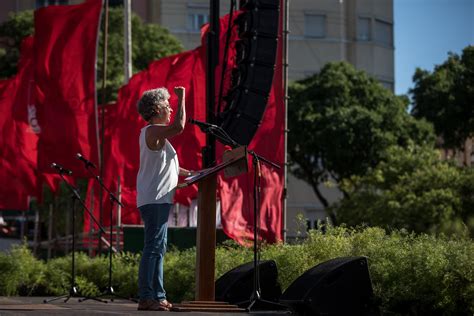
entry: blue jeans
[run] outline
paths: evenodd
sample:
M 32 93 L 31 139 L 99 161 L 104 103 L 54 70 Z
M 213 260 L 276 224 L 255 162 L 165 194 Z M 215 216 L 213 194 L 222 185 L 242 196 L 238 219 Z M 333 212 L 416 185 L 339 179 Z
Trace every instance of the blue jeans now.
M 139 208 L 142 219 L 144 223 L 144 247 L 142 257 L 140 262 L 138 283 L 139 287 L 139 299 L 151 299 L 162 300 L 166 299 L 166 293 L 163 286 L 163 264 L 167 241 L 167 225 L 169 213 L 172 204 L 147 204 Z

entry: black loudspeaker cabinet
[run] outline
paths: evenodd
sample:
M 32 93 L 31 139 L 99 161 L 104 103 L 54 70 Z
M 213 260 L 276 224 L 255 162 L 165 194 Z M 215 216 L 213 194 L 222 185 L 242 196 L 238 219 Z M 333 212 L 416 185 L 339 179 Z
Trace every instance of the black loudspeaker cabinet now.
M 233 140 L 242 145 L 249 145 L 259 127 L 263 117 L 272 85 L 274 74 L 278 43 L 279 15 L 279 0 L 241 0 L 240 4 L 242 11 L 241 15 L 235 20 L 235 25 L 238 29 L 239 39 L 235 44 L 236 50 L 236 66 L 232 71 L 232 85 L 224 99 L 227 102 L 223 112 L 219 113 L 219 124 Z
M 275 39 L 278 35 L 278 25 L 279 11 L 277 7 L 273 9 L 255 9 L 247 10 L 236 19 L 236 22 L 238 26 L 238 33 L 240 38 L 249 37 L 256 36 L 254 35 L 261 36 L 274 37 Z
M 287 288 L 280 298 L 280 303 L 287 305 L 295 311 L 298 315 L 331 316 L 379 316 L 380 312 L 374 301 L 373 292 L 368 268 L 367 259 L 364 257 L 341 257 L 324 262 L 306 271 Z
M 239 5 L 241 9 L 252 9 L 256 7 L 263 8 L 278 8 L 278 4 L 279 3 L 274 0 L 239 0 Z
M 254 270 L 254 264 L 253 261 L 241 265 L 227 272 L 218 279 L 215 283 L 215 297 L 216 301 L 223 301 L 238 305 L 242 307 L 247 307 L 251 296 L 253 292 Z M 280 285 L 277 280 L 278 276 L 277 267 L 274 260 L 265 260 L 259 262 L 259 268 L 261 292 L 261 298 L 268 301 L 277 302 L 282 293 Z

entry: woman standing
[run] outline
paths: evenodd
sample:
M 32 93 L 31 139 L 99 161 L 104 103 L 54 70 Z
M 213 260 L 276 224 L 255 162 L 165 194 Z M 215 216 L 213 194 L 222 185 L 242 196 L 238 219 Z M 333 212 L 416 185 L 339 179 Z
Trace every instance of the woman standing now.
M 181 133 L 184 129 L 186 120 L 185 105 L 185 88 L 178 86 L 173 89 L 178 98 L 177 112 L 174 121 L 170 125 L 170 115 L 172 111 L 169 104 L 170 94 L 166 88 L 161 88 L 145 91 L 137 104 L 139 115 L 150 124 L 142 128 L 139 138 L 140 156 L 140 167 L 137 177 L 137 203 L 144 225 L 144 247 L 139 269 L 139 300 L 138 310 L 169 310 L 173 305 L 166 300 L 166 293 L 163 286 L 163 263 L 167 240 L 167 223 L 170 210 L 172 206 L 175 188 L 178 182 L 178 175 L 185 176 L 192 175 L 190 171 L 179 167 L 179 162 L 176 152 L 168 139 Z

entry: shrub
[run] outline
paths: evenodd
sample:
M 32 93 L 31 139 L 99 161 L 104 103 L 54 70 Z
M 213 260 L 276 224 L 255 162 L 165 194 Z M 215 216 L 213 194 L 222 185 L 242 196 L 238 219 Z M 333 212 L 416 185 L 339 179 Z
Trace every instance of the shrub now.
M 318 230 L 309 231 L 308 238 L 295 245 L 284 244 L 262 245 L 261 260 L 275 259 L 278 267 L 280 284 L 284 290 L 304 272 L 318 264 L 337 257 L 356 256 L 367 256 L 376 300 L 380 303 L 384 315 L 473 315 L 474 308 L 474 242 L 468 238 L 437 236 L 422 234 L 418 235 L 401 230 L 388 233 L 380 228 L 362 228 L 326 227 L 325 232 Z M 65 294 L 70 285 L 71 256 L 53 259 L 45 263 L 36 259 L 24 245 L 13 249 L 9 254 L 0 254 L 0 295 L 58 295 Z M 171 250 L 165 257 L 164 281 L 169 300 L 177 302 L 194 299 L 195 287 L 195 248 L 183 251 Z M 108 257 L 100 256 L 90 259 L 84 254 L 78 253 L 76 262 L 77 270 L 76 284 L 81 295 L 97 295 L 108 285 Z M 122 253 L 113 256 L 113 286 L 115 291 L 122 296 L 135 296 L 137 292 L 137 281 L 140 255 Z M 216 249 L 216 278 L 239 265 L 253 260 L 252 248 L 244 248 L 232 242 L 228 242 Z
M 45 281 L 45 266 L 44 262 L 35 259 L 25 244 L 21 246 L 13 246 L 9 253 L 0 253 L 0 271 L 2 272 L 0 278 L 0 291 L 1 295 L 32 295 L 38 292 L 41 292 Z
M 177 301 L 190 300 L 194 299 L 195 283 L 195 272 L 196 268 L 195 264 L 196 260 L 196 250 L 193 248 L 188 250 L 180 251 L 176 250 L 168 252 L 165 257 L 164 270 L 164 286 L 171 301 Z

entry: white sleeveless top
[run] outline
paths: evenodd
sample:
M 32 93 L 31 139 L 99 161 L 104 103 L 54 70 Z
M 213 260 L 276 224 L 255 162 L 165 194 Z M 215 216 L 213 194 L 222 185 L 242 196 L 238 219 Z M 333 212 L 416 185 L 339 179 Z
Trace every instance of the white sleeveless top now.
M 152 125 L 148 125 L 142 129 L 139 137 L 140 157 L 140 167 L 137 176 L 137 208 L 147 204 L 156 204 L 167 203 L 172 204 L 176 186 L 178 182 L 179 168 L 179 161 L 175 150 L 168 140 L 165 140 L 165 145 L 159 150 L 154 151 L 147 146 L 145 136 L 147 128 Z

